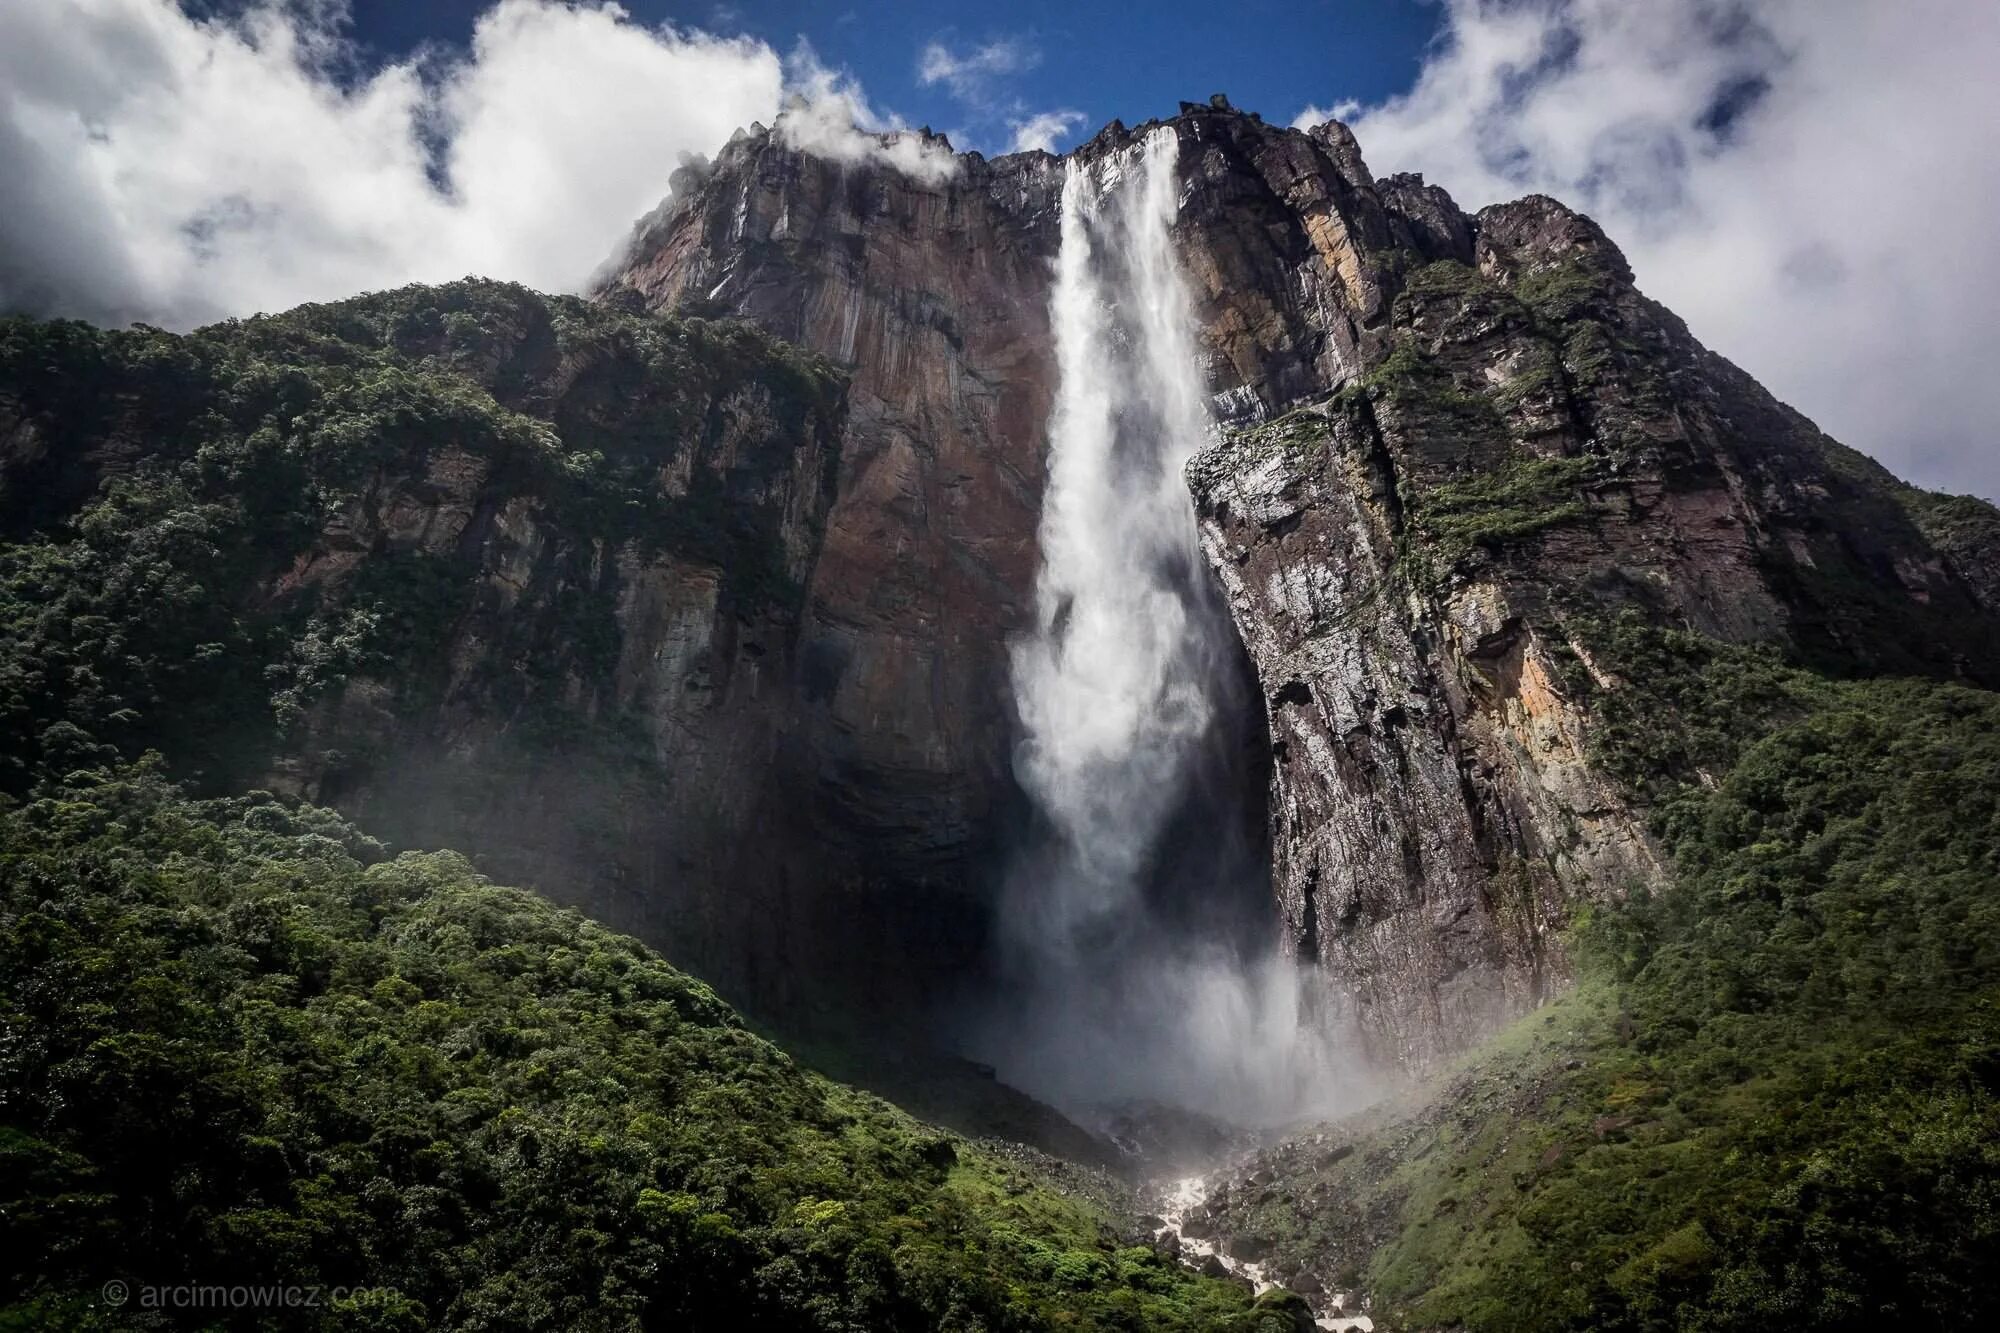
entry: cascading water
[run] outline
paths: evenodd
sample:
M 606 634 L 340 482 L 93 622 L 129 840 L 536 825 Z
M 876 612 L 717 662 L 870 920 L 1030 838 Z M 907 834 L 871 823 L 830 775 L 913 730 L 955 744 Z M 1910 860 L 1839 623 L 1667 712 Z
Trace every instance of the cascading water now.
M 1254 1123 L 1335 1108 L 1330 1044 L 1303 1019 L 1298 974 L 1275 948 L 1266 873 L 1246 831 L 1245 783 L 1219 796 L 1205 779 L 1240 762 L 1229 728 L 1243 721 L 1239 651 L 1202 564 L 1183 467 L 1213 432 L 1172 230 L 1178 210 L 1177 137 L 1163 128 L 1120 156 L 1067 166 L 1052 314 L 1060 379 L 1051 425 L 1034 633 L 1015 646 L 1011 672 L 1022 732 L 1015 770 L 1036 811 L 1038 831 L 1013 866 L 1003 931 L 1015 980 L 1007 1012 L 984 1037 L 1011 1080 L 1072 1108 L 1142 1097 Z
M 1051 432 L 1048 481 L 1040 534 L 1043 563 L 1036 589 L 1038 633 L 1015 648 L 1014 685 L 1026 740 L 1018 767 L 1022 781 L 1065 843 L 1071 871 L 1051 886 L 1043 926 L 1071 935 L 1093 917 L 1123 910 L 1214 711 L 1202 678 L 1213 658 L 1205 628 L 1191 612 L 1185 586 L 1196 559 L 1193 513 L 1179 470 L 1205 439 L 1204 411 L 1195 389 L 1167 229 L 1174 211 L 1173 137 L 1163 132 L 1148 139 L 1137 189 L 1114 194 L 1107 219 L 1090 175 L 1075 162 L 1068 167 L 1053 314 L 1060 379 Z M 1109 232 L 1102 260 L 1094 232 Z

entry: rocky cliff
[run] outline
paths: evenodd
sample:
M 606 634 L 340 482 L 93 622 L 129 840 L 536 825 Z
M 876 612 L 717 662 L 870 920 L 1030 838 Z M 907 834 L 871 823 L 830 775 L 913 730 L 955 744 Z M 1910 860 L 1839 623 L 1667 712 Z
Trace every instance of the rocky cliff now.
M 1637 291 L 1619 250 L 1592 222 L 1543 197 L 1468 213 L 1416 176 L 1373 177 L 1344 126 L 1281 130 L 1215 99 L 1165 122 L 1180 139 L 1179 239 L 1223 438 L 1190 472 L 1206 545 L 1264 689 L 1273 767 L 1270 831 L 1277 897 L 1291 938 L 1386 1056 L 1417 1065 L 1545 994 L 1567 974 L 1557 934 L 1577 900 L 1617 895 L 1662 873 L 1640 806 L 1593 761 L 1589 687 L 1616 687 L 1618 667 L 1593 653 L 1591 629 L 1624 612 L 1782 650 L 1837 670 L 1984 677 L 1994 669 L 1987 506 L 1922 497 L 1818 433 Z M 910 887 L 972 875 L 1009 798 L 1004 644 L 1029 588 L 1049 362 L 1045 313 L 1058 165 L 1043 154 L 962 158 L 948 181 L 918 181 L 885 164 L 834 164 L 761 129 L 742 136 L 642 229 L 605 293 L 636 292 L 648 305 L 740 315 L 843 364 L 855 379 L 839 488 L 802 628 L 815 827 Z M 1114 123 L 1074 154 L 1086 167 L 1118 158 L 1144 132 Z
M 1378 204 L 1412 243 L 1374 252 L 1381 340 L 1328 394 L 1229 437 L 1192 469 L 1206 541 L 1266 685 L 1277 764 L 1272 831 L 1278 893 L 1302 952 L 1318 958 L 1385 1051 L 1418 1064 L 1543 994 L 1568 972 L 1557 937 L 1574 904 L 1661 879 L 1641 808 L 1598 764 L 1588 693 L 1620 685 L 1622 664 L 1600 651 L 1603 625 L 1624 614 L 1737 642 L 1764 642 L 1835 672 L 1907 673 L 1991 680 L 1995 625 L 1982 606 L 1976 567 L 1929 542 L 1897 488 L 1693 340 L 1677 319 L 1636 292 L 1623 257 L 1591 222 L 1542 197 L 1460 215 L 1438 191 L 1403 177 L 1355 193 L 1348 234 L 1379 234 Z
M 1042 153 L 989 161 L 968 154 L 947 181 L 920 181 L 884 164 L 852 166 L 795 148 L 762 128 L 735 138 L 708 172 L 683 171 L 670 204 L 643 226 L 604 295 L 663 309 L 739 316 L 830 359 L 851 377 L 838 486 L 802 608 L 795 744 L 822 892 L 865 881 L 891 883 L 922 911 L 984 878 L 1011 795 L 1005 638 L 1021 622 L 1034 571 L 1044 429 L 1054 386 L 1046 299 L 1061 171 Z

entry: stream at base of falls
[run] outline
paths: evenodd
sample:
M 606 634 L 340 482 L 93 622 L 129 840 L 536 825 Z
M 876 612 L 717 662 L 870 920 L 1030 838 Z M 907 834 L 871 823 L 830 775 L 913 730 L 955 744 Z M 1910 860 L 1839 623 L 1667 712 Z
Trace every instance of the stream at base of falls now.
M 1161 1224 L 1154 1232 L 1155 1250 L 1166 1253 L 1170 1247 L 1184 1265 L 1212 1276 L 1224 1276 L 1250 1282 L 1257 1295 L 1280 1284 L 1264 1263 L 1232 1257 L 1214 1236 L 1187 1234 L 1190 1226 L 1201 1229 L 1199 1210 L 1209 1199 L 1209 1176 L 1193 1175 L 1151 1183 L 1143 1193 Z M 1319 1329 L 1372 1333 L 1373 1323 L 1367 1315 L 1348 1312 L 1353 1299 L 1350 1293 L 1330 1290 L 1300 1294 L 1312 1309 Z
M 1286 1129 L 1253 1130 L 1195 1111 L 1147 1099 L 1093 1106 L 1081 1121 L 1118 1150 L 1139 1181 L 1140 1225 L 1155 1251 L 1209 1276 L 1245 1282 L 1258 1294 L 1280 1285 L 1307 1301 L 1319 1329 L 1372 1331 L 1373 1324 L 1355 1295 L 1297 1271 L 1282 1270 L 1267 1259 L 1268 1247 L 1229 1233 L 1226 1204 L 1232 1191 L 1266 1190 L 1270 1179 L 1251 1170 L 1263 1153 L 1304 1133 L 1299 1142 L 1324 1142 L 1307 1124 Z

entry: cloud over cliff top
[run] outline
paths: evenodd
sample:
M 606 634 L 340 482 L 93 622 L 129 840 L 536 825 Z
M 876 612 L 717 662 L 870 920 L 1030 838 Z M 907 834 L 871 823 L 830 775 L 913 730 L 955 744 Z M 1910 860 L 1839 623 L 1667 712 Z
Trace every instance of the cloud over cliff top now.
M 881 114 L 871 106 L 856 80 L 823 64 L 808 42 L 801 41 L 787 63 L 788 102 L 775 127 L 782 139 L 807 153 L 849 164 L 874 159 L 935 187 L 958 172 L 957 156 L 946 144 L 911 133 L 898 116 Z
M 2000 6 L 1951 0 L 1646 0 L 1448 0 L 1446 29 L 1409 93 L 1374 107 L 1339 107 L 1377 172 L 1420 170 L 1468 207 L 1542 191 L 1591 213 L 1628 252 L 1642 286 L 1685 318 L 1695 333 L 1839 437 L 1925 484 L 2000 495 L 2000 379 L 1985 367 L 2000 336 L 2000 247 L 1994 244 L 1993 204 L 2000 199 L 2000 88 L 1991 75 L 2000 54 Z M 1333 114 L 1309 107 L 1303 121 Z
M 1032 109 L 1009 84 L 1009 79 L 1041 64 L 1041 50 L 1023 33 L 995 37 L 959 51 L 941 38 L 927 42 L 918 55 L 917 80 L 922 86 L 945 85 L 967 120 L 950 131 L 953 139 L 965 146 L 1009 152 L 1036 151 L 1053 152 L 1086 121 L 1084 113 L 1071 108 Z

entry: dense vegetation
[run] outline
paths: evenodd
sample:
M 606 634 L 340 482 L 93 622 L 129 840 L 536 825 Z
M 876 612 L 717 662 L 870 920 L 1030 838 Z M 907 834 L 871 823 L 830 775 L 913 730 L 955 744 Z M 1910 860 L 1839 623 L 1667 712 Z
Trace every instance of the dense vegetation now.
M 713 994 L 636 943 L 521 891 L 490 886 L 450 852 L 391 855 L 330 813 L 258 796 L 194 803 L 146 768 L 79 775 L 0 816 L 0 1327 L 146 1327 L 142 1288 L 179 1283 L 320 1289 L 315 1308 L 204 1313 L 201 1323 L 339 1328 L 590 1329 L 1290 1329 L 1290 1317 L 1253 1309 L 1247 1293 L 1121 1242 L 1102 1212 L 1044 1187 L 1028 1172 L 807 1072 L 743 1026 Z M 128 1306 L 111 1310 L 99 1293 L 112 1278 L 128 1283 Z
M 0 1280 L 0 1328 L 263 1326 L 406 1329 L 1292 1329 L 1296 1312 L 1158 1257 L 1098 1193 L 1057 1186 L 1025 1157 L 1000 1157 L 809 1072 L 744 1026 L 711 992 L 640 945 L 522 891 L 491 886 L 455 853 L 390 852 L 331 812 L 241 790 L 318 698 L 356 673 L 389 678 L 415 708 L 453 625 L 475 610 L 478 570 L 455 552 L 390 538 L 375 512 L 447 449 L 485 471 L 491 497 L 548 510 L 548 529 L 583 542 L 659 544 L 723 570 L 724 606 L 747 616 L 796 594 L 775 558 L 762 477 L 694 468 L 684 491 L 659 479 L 711 442 L 791 454 L 831 440 L 841 384 L 820 365 L 739 326 L 655 319 L 475 281 L 385 294 L 179 336 L 0 320 L 0 407 L 18 446 L 0 469 Z M 501 712 L 609 669 L 618 626 L 581 556 L 512 607 L 521 642 L 496 645 L 506 672 L 479 702 Z M 320 580 L 296 575 L 370 523 L 378 530 L 354 573 Z M 150 1289 L 264 1292 L 249 1305 L 178 1306 Z
M 1600 761 L 1659 799 L 1657 827 L 1677 872 L 1671 891 L 1598 910 L 1577 931 L 1584 977 L 1576 992 L 1520 1023 L 1450 1079 L 1433 1106 L 1374 1130 L 1352 1155 L 1293 1167 L 1331 1176 L 1319 1189 L 1352 1204 L 1346 1216 L 1299 1215 L 1279 1199 L 1242 1220 L 1277 1240 L 1288 1263 L 1334 1253 L 1395 1325 L 1483 1330 L 1978 1329 L 2000 1320 L 2000 1023 L 2000 695 L 1913 680 L 1829 681 L 1756 651 L 1622 622 L 1587 627 L 1598 659 L 1615 663 L 1628 686 L 1601 696 Z M 1377 1247 L 1352 1235 L 1355 1217 L 1385 1219 Z
M 757 412 L 770 449 L 785 457 L 832 428 L 843 387 L 827 367 L 742 325 L 647 317 L 486 281 L 439 287 L 417 287 L 177 334 L 20 319 L 0 319 L 0 420 L 18 433 L 0 475 L 0 791 L 20 794 L 36 777 L 157 747 L 181 773 L 205 777 L 217 791 L 270 756 L 281 733 L 343 678 L 368 671 L 393 681 L 406 708 L 433 707 L 453 630 L 483 597 L 477 553 L 389 534 L 384 514 L 447 452 L 480 475 L 482 502 L 525 504 L 569 540 L 665 547 L 724 570 L 723 599 L 744 611 L 796 598 L 757 472 L 742 479 L 699 460 L 735 416 Z M 503 717 L 555 708 L 572 677 L 594 684 L 611 669 L 619 640 L 613 605 L 587 545 L 545 554 L 551 572 L 496 629 L 483 707 Z M 347 549 L 354 576 L 300 572 Z M 677 466 L 691 477 L 683 494 L 660 483 Z
M 1585 516 L 1588 507 L 1578 498 L 1581 485 L 1592 479 L 1598 468 L 1596 460 L 1585 458 L 1516 456 L 1491 471 L 1425 489 L 1414 496 L 1409 512 L 1434 560 L 1449 568 L 1478 548 L 1502 546 Z

